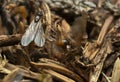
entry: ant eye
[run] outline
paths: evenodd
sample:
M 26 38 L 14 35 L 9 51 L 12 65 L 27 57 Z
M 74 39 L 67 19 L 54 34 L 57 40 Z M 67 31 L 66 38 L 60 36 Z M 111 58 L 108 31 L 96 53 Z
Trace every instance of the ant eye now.
M 42 11 L 40 11 L 36 14 L 39 16 L 43 16 L 43 15 Z
M 38 15 L 41 16 L 44 14 L 41 12 L 39 12 Z

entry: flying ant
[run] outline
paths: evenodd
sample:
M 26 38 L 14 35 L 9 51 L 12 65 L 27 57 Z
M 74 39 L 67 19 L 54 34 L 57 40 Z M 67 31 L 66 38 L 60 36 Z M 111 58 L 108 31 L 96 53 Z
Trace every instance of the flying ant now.
M 21 44 L 24 46 L 27 46 L 30 42 L 34 40 L 35 44 L 40 47 L 44 46 L 45 42 L 45 36 L 42 24 L 42 19 L 43 13 L 41 12 L 39 12 L 35 17 L 27 29 L 23 36 L 21 40 Z
M 41 7 L 42 8 L 38 9 L 38 12 L 35 17 L 30 24 L 23 36 L 21 40 L 21 44 L 24 46 L 27 46 L 30 42 L 34 41 L 37 46 L 42 47 L 44 46 L 45 42 L 45 37 L 46 39 L 48 35 L 49 37 L 49 30 L 51 27 L 51 17 L 50 10 L 48 6 L 45 2 L 39 2 L 41 3 Z

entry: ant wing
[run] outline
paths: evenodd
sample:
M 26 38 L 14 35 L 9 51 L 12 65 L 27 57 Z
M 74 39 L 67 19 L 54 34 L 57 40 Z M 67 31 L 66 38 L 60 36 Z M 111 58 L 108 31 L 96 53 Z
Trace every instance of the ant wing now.
M 41 22 L 38 23 L 40 24 L 37 32 L 34 40 L 35 44 L 40 47 L 43 47 L 45 43 L 45 36 L 43 28 L 41 25 Z
M 23 46 L 27 46 L 30 42 L 34 40 L 35 36 L 39 26 L 39 23 L 38 22 L 40 21 L 36 22 L 33 20 L 30 25 L 27 29 L 23 36 L 22 35 L 21 43 Z

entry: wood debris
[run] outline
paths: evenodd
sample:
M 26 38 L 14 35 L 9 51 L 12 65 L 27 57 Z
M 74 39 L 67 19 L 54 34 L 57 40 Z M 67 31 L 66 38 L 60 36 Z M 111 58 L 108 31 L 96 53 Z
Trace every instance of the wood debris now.
M 120 17 L 120 0 L 1 0 L 0 3 L 0 82 L 120 82 Z

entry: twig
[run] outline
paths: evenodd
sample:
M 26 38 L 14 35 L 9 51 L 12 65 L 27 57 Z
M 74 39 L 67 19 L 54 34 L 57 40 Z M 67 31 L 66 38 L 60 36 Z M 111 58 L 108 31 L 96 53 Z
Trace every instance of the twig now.
M 57 78 L 58 78 L 64 82 L 75 82 L 75 81 L 63 75 L 52 70 L 48 70 L 44 69 L 44 71 L 48 73 Z
M 108 77 L 103 73 L 105 72 L 102 72 L 103 75 L 107 81 L 107 82 L 111 82 Z
M 60 73 L 68 76 L 73 79 L 74 79 L 78 82 L 83 82 L 83 79 L 79 76 L 73 72 L 66 68 L 59 65 L 57 65 L 53 63 L 39 63 L 31 62 L 31 65 L 38 69 L 41 68 L 51 69 Z
M 20 42 L 22 34 L 21 36 L 21 34 L 18 34 L 14 35 L 1 35 L 0 38 L 0 47 L 13 45 L 18 44 Z
M 104 38 L 107 32 L 110 25 L 114 18 L 111 14 L 105 21 L 102 28 L 98 38 L 97 40 L 97 44 L 100 45 L 101 45 L 104 40 Z

